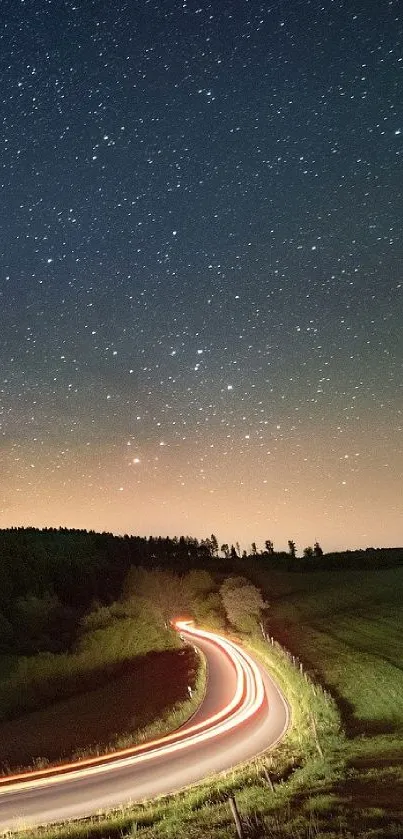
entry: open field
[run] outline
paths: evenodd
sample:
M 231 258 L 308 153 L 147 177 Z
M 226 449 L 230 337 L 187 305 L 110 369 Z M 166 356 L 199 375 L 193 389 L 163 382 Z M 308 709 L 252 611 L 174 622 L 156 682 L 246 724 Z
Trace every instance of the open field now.
M 159 730 L 163 727 L 162 719 L 184 703 L 187 709 L 185 718 L 190 714 L 187 684 L 196 687 L 199 662 L 192 648 L 184 650 L 169 650 L 148 654 L 123 663 L 116 671 L 114 677 L 99 687 L 50 705 L 42 710 L 35 711 L 16 719 L 0 722 L 1 762 L 3 767 L 11 770 L 33 764 L 54 763 L 62 759 L 100 752 L 111 748 L 130 744 L 142 740 L 142 730 L 154 720 L 159 720 Z M 176 725 L 174 719 L 165 726 L 167 730 Z
M 164 628 L 144 606 L 131 612 L 130 606 L 124 607 L 118 604 L 110 609 L 99 609 L 89 615 L 79 630 L 75 646 L 71 651 L 56 653 L 45 651 L 31 656 L 4 656 L 0 662 L 0 719 L 10 719 L 26 712 L 41 709 L 53 701 L 58 701 L 100 686 L 109 678 L 119 674 L 121 663 L 146 654 L 151 650 L 157 651 L 176 648 L 180 645 L 174 633 L 167 633 Z
M 301 658 L 317 677 L 339 697 L 344 711 L 344 720 L 349 734 L 392 733 L 403 727 L 403 645 L 401 639 L 401 629 L 403 618 L 403 569 L 399 568 L 362 573 L 356 571 L 281 574 L 260 569 L 252 572 L 255 579 L 259 581 L 271 604 L 270 631 L 287 647 Z
M 204 680 L 199 660 L 192 648 L 182 650 L 176 633 L 169 631 L 152 618 L 152 613 L 131 616 L 123 610 L 109 616 L 103 611 L 104 625 L 100 625 L 99 615 L 92 614 L 73 653 L 53 654 L 47 653 L 29 657 L 3 657 L 3 679 L 0 683 L 0 699 L 3 718 L 0 722 L 0 765 L 3 772 L 13 771 L 17 768 L 51 763 L 141 741 L 148 731 L 161 733 L 174 728 L 188 718 L 199 702 Z M 196 690 L 191 701 L 188 695 L 188 685 Z
M 281 573 L 254 563 L 250 570 L 253 579 L 261 585 L 271 603 L 270 632 L 303 661 L 315 678 L 328 688 L 338 703 L 347 735 L 346 750 L 347 771 L 345 779 L 336 785 L 333 793 L 357 809 L 373 811 L 374 820 L 384 820 L 385 829 L 394 819 L 402 819 L 403 812 L 403 646 L 400 633 L 403 622 L 403 568 L 360 572 L 356 571 L 300 573 Z
M 274 753 L 176 796 L 102 817 L 42 832 L 44 837 L 100 839 L 136 835 L 149 839 L 172 839 L 183 836 L 205 839 L 231 839 L 235 834 L 227 797 L 235 794 L 247 837 L 293 837 L 301 839 L 308 837 L 358 837 L 365 838 L 402 836 L 403 800 L 403 709 L 402 656 L 399 636 L 402 614 L 400 595 L 403 584 L 403 570 L 290 573 L 263 566 L 261 561 L 250 561 L 243 568 L 263 589 L 270 604 L 269 623 L 270 632 L 298 657 L 315 680 L 306 679 L 279 648 L 249 637 L 248 643 L 271 670 L 291 703 L 293 724 L 285 740 Z M 347 735 L 340 730 L 340 719 L 331 695 L 335 698 Z M 273 792 L 268 784 L 267 772 L 274 785 Z
M 270 606 L 266 623 L 270 633 L 298 658 L 295 667 L 277 644 L 266 644 L 257 636 L 245 636 L 246 643 L 262 658 L 281 685 L 292 706 L 293 724 L 285 740 L 273 754 L 170 798 L 47 831 L 36 831 L 36 835 L 98 839 L 136 835 L 149 839 L 171 839 L 182 836 L 200 839 L 231 839 L 235 834 L 227 797 L 235 794 L 247 837 L 311 837 L 372 839 L 382 836 L 403 836 L 403 647 L 401 643 L 403 568 L 354 569 L 288 570 L 278 561 L 259 557 L 237 563 L 232 572 L 246 576 L 260 586 Z M 147 608 L 137 640 L 126 622 L 132 620 L 127 604 L 110 625 L 105 609 L 89 620 L 73 654 L 82 656 L 82 672 L 89 681 L 87 693 L 94 691 L 99 705 L 104 705 L 104 691 L 116 708 L 116 689 L 125 708 L 124 675 L 118 668 L 132 656 L 152 663 L 145 654 L 152 632 L 158 655 L 178 655 L 175 637 L 170 640 L 160 621 L 146 630 L 151 610 Z M 14 687 L 14 699 L 24 681 L 30 687 L 32 674 L 27 658 L 6 657 L 0 663 L 3 693 L 8 680 Z M 207 579 L 201 589 L 196 614 L 208 604 L 215 627 L 222 625 L 223 615 L 218 592 Z M 97 683 L 97 651 L 102 645 L 109 663 L 110 684 Z M 56 684 L 62 682 L 63 656 L 44 655 L 36 660 L 46 668 L 53 661 Z M 74 692 L 59 698 L 60 705 L 72 703 L 71 719 L 76 716 L 80 703 L 85 716 L 85 702 Z M 157 733 L 181 723 L 175 712 L 168 717 L 160 707 Z M 136 571 L 130 590 L 137 591 L 142 578 Z M 41 709 L 41 715 L 49 714 L 49 732 L 52 727 L 51 707 Z M 298 659 L 303 663 L 304 673 L 299 672 Z M 10 720 L 2 724 L 11 726 L 19 720 Z M 111 723 L 104 742 L 110 739 Z M 165 599 L 167 586 L 160 587 Z M 148 602 L 156 604 L 155 593 Z M 130 709 L 130 689 L 126 693 Z M 219 580 L 224 578 L 220 567 Z
M 245 838 L 272 835 L 258 831 L 271 827 L 281 820 L 303 828 L 311 822 L 311 802 L 306 790 L 317 789 L 320 793 L 343 775 L 343 738 L 339 726 L 339 717 L 334 703 L 301 674 L 277 645 L 272 646 L 261 639 L 249 637 L 247 646 L 271 671 L 289 699 L 292 711 L 293 723 L 285 738 L 272 755 L 263 755 L 251 762 L 203 782 L 195 787 L 175 795 L 121 809 L 107 815 L 22 834 L 47 839 L 108 839 L 119 839 L 123 836 L 140 836 L 144 839 L 177 839 L 182 836 L 196 839 L 233 839 L 235 830 L 228 802 L 229 795 L 235 795 L 246 831 Z M 299 799 L 299 812 L 290 814 L 289 805 L 291 796 Z M 312 736 L 312 723 L 314 719 L 317 741 Z

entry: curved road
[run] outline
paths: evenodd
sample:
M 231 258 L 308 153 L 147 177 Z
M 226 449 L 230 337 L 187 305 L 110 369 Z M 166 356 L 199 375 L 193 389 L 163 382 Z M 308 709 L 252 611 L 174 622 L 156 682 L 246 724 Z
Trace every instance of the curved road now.
M 178 731 L 152 743 L 126 750 L 110 756 L 67 765 L 60 772 L 60 767 L 28 774 L 0 779 L 0 831 L 14 830 L 87 816 L 119 806 L 176 791 L 212 774 L 229 768 L 253 757 L 276 743 L 283 736 L 288 724 L 288 707 L 282 695 L 270 676 L 239 647 L 221 636 L 199 630 L 188 624 L 177 622 L 177 627 L 186 641 L 194 644 L 206 657 L 208 674 L 206 695 L 199 709 L 189 722 Z

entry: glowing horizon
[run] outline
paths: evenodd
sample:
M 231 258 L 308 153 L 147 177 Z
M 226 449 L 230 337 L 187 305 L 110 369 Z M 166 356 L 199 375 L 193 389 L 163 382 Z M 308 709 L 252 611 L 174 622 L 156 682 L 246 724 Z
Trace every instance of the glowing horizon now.
M 401 184 L 402 143 L 399 28 L 388 5 L 352 15 L 347 4 L 326 3 L 326 28 L 321 3 L 265 4 L 255 0 L 230 6 L 200 2 L 198 9 L 166 0 L 167 5 L 146 3 L 144 16 L 128 3 L 63 5 L 63 15 L 50 15 L 49 2 L 39 0 L 4 11 L 8 36 L 2 47 L 4 136 L 2 270 L 0 276 L 0 526 L 62 526 L 146 535 L 217 535 L 218 541 L 262 547 L 267 538 L 282 550 L 292 538 L 300 551 L 318 539 L 325 551 L 401 544 L 403 449 L 403 380 Z

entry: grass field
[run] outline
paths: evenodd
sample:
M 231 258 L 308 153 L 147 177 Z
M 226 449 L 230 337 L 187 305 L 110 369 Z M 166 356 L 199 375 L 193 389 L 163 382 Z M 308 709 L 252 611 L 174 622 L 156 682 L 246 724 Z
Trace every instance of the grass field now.
M 144 839 L 234 839 L 235 829 L 228 802 L 230 794 L 236 797 L 247 839 L 258 839 L 265 836 L 291 836 L 297 839 L 311 822 L 311 789 L 317 790 L 317 800 L 323 804 L 323 791 L 342 776 L 344 740 L 340 733 L 338 712 L 330 698 L 304 678 L 277 644 L 273 646 L 256 637 L 248 639 L 247 646 L 270 669 L 289 699 L 292 709 L 293 723 L 284 740 L 277 748 L 273 756 L 266 754 L 251 762 L 205 781 L 193 788 L 175 795 L 120 810 L 107 815 L 37 831 L 27 835 L 36 839 L 117 839 L 139 835 Z M 314 718 L 321 754 L 312 735 L 312 719 Z M 299 801 L 295 814 L 289 810 L 292 795 Z M 274 788 L 267 782 L 270 776 Z
M 50 705 L 42 710 L 35 711 L 16 719 L 0 723 L 1 761 L 7 770 L 34 764 L 54 763 L 66 758 L 99 753 L 113 747 L 127 745 L 142 739 L 142 730 L 154 720 L 159 720 L 159 732 L 162 727 L 162 719 L 183 703 L 188 706 L 187 684 L 195 687 L 199 662 L 192 648 L 187 647 L 186 651 L 168 650 L 139 657 L 122 664 L 117 673 L 102 686 Z M 94 709 L 103 709 L 98 713 L 94 713 Z M 185 717 L 191 713 L 188 708 Z M 167 721 L 166 730 L 171 727 Z
M 250 571 L 255 581 L 260 583 L 272 605 L 270 621 L 271 633 L 304 662 L 315 678 L 328 688 L 338 703 L 347 735 L 346 750 L 347 769 L 345 778 L 334 787 L 333 793 L 340 797 L 343 807 L 363 813 L 370 829 L 373 822 L 385 829 L 403 817 L 403 645 L 402 641 L 403 611 L 403 568 L 360 572 L 353 570 L 341 572 L 283 573 L 254 564 Z
M 31 656 L 4 656 L 0 662 L 0 719 L 4 720 L 19 716 L 25 712 L 43 708 L 54 700 L 59 700 L 99 686 L 112 676 L 119 675 L 120 664 L 145 654 L 152 650 L 157 651 L 179 647 L 175 633 L 167 633 L 151 612 L 143 606 L 131 614 L 130 609 L 120 606 L 115 610 L 100 609 L 102 620 L 96 621 L 97 613 L 91 614 L 92 623 L 81 628 L 75 647 L 72 651 L 58 654 L 44 652 Z
M 399 568 L 362 573 L 355 571 L 304 574 L 280 574 L 262 570 L 255 573 L 271 602 L 271 616 L 269 620 L 273 634 L 290 649 L 301 657 L 318 677 L 338 695 L 343 706 L 348 733 L 352 735 L 367 735 L 373 732 L 388 733 L 403 727 L 403 646 L 401 638 L 401 629 L 403 621 L 403 569 Z
M 403 615 L 403 569 L 296 572 L 288 573 L 259 560 L 243 564 L 243 572 L 262 588 L 270 605 L 269 632 L 302 661 L 314 681 L 304 678 L 276 643 L 273 648 L 255 637 L 247 642 L 275 675 L 291 704 L 293 724 L 286 738 L 273 755 L 262 757 L 217 779 L 211 779 L 186 793 L 80 823 L 42 832 L 46 839 L 70 837 L 86 839 L 118 839 L 135 835 L 147 839 L 192 839 L 231 839 L 235 834 L 227 797 L 234 793 L 242 816 L 246 838 L 261 839 L 268 837 L 302 839 L 333 839 L 403 837 L 403 651 L 400 639 Z M 267 770 L 274 783 L 274 792 L 267 784 Z M 345 732 L 340 731 L 341 718 Z
M 0 684 L 0 702 L 3 718 L 0 722 L 0 765 L 3 773 L 34 765 L 44 765 L 72 757 L 98 753 L 113 747 L 128 745 L 143 740 L 146 732 L 162 733 L 176 727 L 188 718 L 199 702 L 204 683 L 199 660 L 192 647 L 182 650 L 176 633 L 167 630 L 148 613 L 131 616 L 122 610 L 102 622 L 92 619 L 85 628 L 72 654 L 42 654 L 38 656 L 2 659 L 3 678 Z M 196 690 L 191 701 L 188 695 L 188 685 Z M 94 714 L 94 708 L 102 709 L 102 713 Z

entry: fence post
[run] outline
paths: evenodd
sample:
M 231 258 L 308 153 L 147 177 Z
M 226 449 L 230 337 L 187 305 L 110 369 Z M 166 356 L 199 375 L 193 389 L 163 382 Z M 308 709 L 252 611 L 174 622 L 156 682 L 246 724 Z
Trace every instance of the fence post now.
M 239 839 L 244 839 L 244 835 L 241 821 L 240 816 L 236 802 L 235 797 L 230 795 L 229 801 L 231 812 L 235 823 L 237 835 Z
M 273 793 L 274 791 L 274 787 L 273 782 L 271 778 L 270 774 L 267 768 L 265 767 L 264 766 L 263 770 L 265 777 L 270 788 Z
M 317 733 L 316 725 L 314 716 L 315 715 L 311 714 L 311 723 L 315 741 L 316 747 L 319 754 L 322 759 L 324 757 L 322 749 L 320 745 Z

